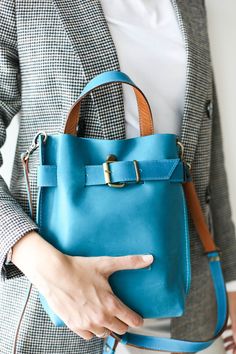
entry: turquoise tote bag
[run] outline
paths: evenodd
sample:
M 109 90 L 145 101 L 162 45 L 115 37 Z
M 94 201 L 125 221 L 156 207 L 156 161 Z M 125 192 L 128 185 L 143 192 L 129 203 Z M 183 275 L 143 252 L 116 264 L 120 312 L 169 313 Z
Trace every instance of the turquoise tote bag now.
M 183 157 L 183 146 L 175 134 L 154 134 L 151 110 L 148 102 L 144 94 L 125 73 L 118 71 L 107 71 L 96 76 L 86 85 L 80 96 L 68 113 L 64 134 L 49 135 L 45 132 L 38 132 L 31 147 L 22 157 L 25 170 L 26 181 L 29 182 L 27 168 L 30 154 L 37 148 L 39 149 L 39 165 L 37 171 L 38 194 L 36 220 L 42 236 L 49 242 L 62 252 L 74 256 L 120 256 L 134 254 L 151 254 L 155 257 L 152 266 L 142 269 L 117 271 L 110 276 L 109 281 L 114 292 L 125 304 L 145 318 L 172 318 L 184 315 L 186 301 L 191 284 L 191 267 L 188 218 L 189 212 L 186 195 L 192 195 L 189 208 L 197 210 L 190 170 Z M 79 137 L 77 131 L 81 101 L 94 90 L 113 82 L 117 82 L 130 85 L 136 95 L 139 113 L 140 137 L 121 140 L 109 140 Z M 104 353 L 114 353 L 118 341 L 143 348 L 176 352 L 196 352 L 212 344 L 213 339 L 206 342 L 190 342 L 171 339 L 142 336 L 129 333 L 119 337 L 116 333 L 108 337 L 104 346 Z M 226 300 L 224 283 L 222 275 L 218 249 L 210 240 L 206 241 L 198 219 L 196 225 L 203 236 L 202 240 L 209 263 L 215 285 L 218 304 L 218 322 L 215 335 L 219 335 L 226 321 Z M 62 320 L 52 311 L 43 295 L 39 294 L 42 305 L 55 326 L 65 326 Z M 30 190 L 27 182 L 27 189 L 30 203 Z

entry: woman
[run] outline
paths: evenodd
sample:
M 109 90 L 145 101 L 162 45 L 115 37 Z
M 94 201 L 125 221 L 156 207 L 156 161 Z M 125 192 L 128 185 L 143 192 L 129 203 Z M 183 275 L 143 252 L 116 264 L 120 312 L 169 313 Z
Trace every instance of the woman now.
M 104 1 L 20 0 L 2 0 L 0 10 L 0 100 L 0 142 L 4 144 L 6 129 L 14 115 L 21 109 L 21 119 L 10 191 L 2 179 L 0 191 L 0 237 L 1 242 L 0 255 L 1 285 L 0 332 L 1 353 L 8 354 L 13 350 L 14 340 L 25 298 L 29 279 L 34 285 L 23 319 L 17 333 L 16 353 L 102 353 L 103 339 L 99 338 L 111 331 L 122 333 L 136 327 L 142 332 L 144 323 L 141 317 L 129 309 L 114 296 L 109 288 L 106 275 L 120 269 L 141 268 L 151 263 L 152 259 L 143 259 L 141 255 L 109 259 L 85 259 L 81 257 L 66 257 L 45 241 L 37 232 L 37 226 L 29 216 L 24 178 L 19 154 L 25 151 L 37 131 L 44 129 L 50 134 L 63 132 L 67 112 L 79 95 L 87 81 L 102 71 L 124 69 L 119 65 L 118 54 L 119 44 L 115 46 L 105 15 L 109 19 L 108 2 Z M 180 72 L 175 91 L 164 80 L 163 89 L 174 93 L 175 106 L 170 116 L 174 125 L 166 126 L 162 117 L 153 124 L 159 129 L 179 129 L 182 115 L 181 140 L 185 147 L 185 159 L 191 163 L 195 184 L 210 226 L 211 209 L 216 243 L 222 248 L 224 277 L 227 282 L 236 281 L 236 242 L 229 201 L 222 149 L 221 133 L 214 88 L 207 33 L 204 4 L 201 0 L 181 1 L 126 1 L 133 10 L 141 6 L 152 14 L 151 23 L 158 23 L 156 15 L 162 6 L 168 6 L 176 16 L 178 27 L 182 32 L 187 56 L 185 61 L 183 51 L 179 50 L 178 64 L 173 57 L 165 73 L 175 64 L 182 69 L 185 62 L 187 70 L 184 102 L 182 93 L 176 96 L 178 89 L 182 90 L 185 81 L 184 72 Z M 209 276 L 207 264 L 195 228 L 191 225 L 192 285 L 184 317 L 170 321 L 170 334 L 179 338 L 206 339 L 212 335 L 216 310 L 212 286 Z M 136 121 L 128 120 L 124 110 L 122 89 L 117 83 L 96 92 L 82 104 L 78 135 L 109 139 L 121 139 L 136 134 Z M 55 328 L 42 308 L 38 296 L 38 289 L 44 294 L 51 306 L 68 325 L 64 328 Z M 36 152 L 30 160 L 30 178 L 33 197 L 33 209 L 36 210 L 36 168 L 38 161 Z M 127 72 L 139 86 L 138 77 L 148 78 L 154 69 L 148 61 L 133 74 Z M 235 293 L 230 295 L 231 317 L 235 327 L 236 308 Z M 135 61 L 130 46 L 126 52 L 130 70 Z M 157 64 L 155 73 L 157 82 L 162 69 Z M 162 46 L 158 55 L 154 49 L 153 54 L 160 58 L 166 49 Z M 150 103 L 155 111 L 157 106 L 150 92 Z M 141 87 L 145 93 L 151 87 L 148 80 L 145 87 Z M 163 322 L 157 320 L 156 327 Z M 127 350 L 119 346 L 118 351 Z M 120 1 L 121 7 L 126 4 Z M 12 247 L 12 257 L 9 252 Z

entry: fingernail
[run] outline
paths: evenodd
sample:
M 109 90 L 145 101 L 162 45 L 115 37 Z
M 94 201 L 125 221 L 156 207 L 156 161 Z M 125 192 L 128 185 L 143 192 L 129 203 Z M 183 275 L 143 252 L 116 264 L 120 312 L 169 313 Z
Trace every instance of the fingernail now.
M 145 263 L 146 261 L 147 263 L 153 260 L 153 256 L 151 255 L 143 255 L 142 257 Z

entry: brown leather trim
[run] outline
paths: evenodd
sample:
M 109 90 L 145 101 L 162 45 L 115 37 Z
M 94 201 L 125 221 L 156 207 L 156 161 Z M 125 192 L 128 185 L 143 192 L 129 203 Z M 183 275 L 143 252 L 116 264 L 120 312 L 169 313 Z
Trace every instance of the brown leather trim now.
M 193 181 L 189 181 L 191 182 L 187 182 L 183 183 L 183 185 L 189 210 L 195 226 L 199 236 L 205 252 L 219 251 L 219 249 L 216 245 L 206 223 L 204 216 L 196 190 Z
M 151 110 L 150 106 L 147 99 L 144 94 L 139 88 L 128 83 L 125 83 L 133 87 L 137 102 L 139 114 L 140 136 L 152 135 L 154 133 L 153 122 Z M 80 105 L 83 98 L 89 94 L 89 93 L 94 90 L 90 90 L 84 95 L 77 99 L 70 109 L 67 116 L 66 123 L 64 130 L 64 134 L 77 135 L 76 129 L 79 122 Z M 103 84 L 95 88 L 96 89 L 103 86 L 107 84 Z

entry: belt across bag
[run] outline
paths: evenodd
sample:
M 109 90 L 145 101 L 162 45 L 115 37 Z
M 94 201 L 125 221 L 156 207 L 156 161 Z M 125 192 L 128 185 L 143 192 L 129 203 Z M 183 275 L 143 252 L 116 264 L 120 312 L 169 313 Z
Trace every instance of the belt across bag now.
M 224 330 L 227 319 L 227 299 L 221 267 L 219 252 L 207 227 L 193 183 L 189 164 L 184 160 L 183 147 L 176 134 L 154 134 L 151 110 L 148 102 L 144 94 L 125 73 L 118 71 L 107 71 L 96 76 L 86 85 L 81 94 L 69 111 L 63 134 L 49 135 L 45 132 L 38 131 L 31 146 L 22 156 L 30 208 L 32 217 L 32 205 L 29 180 L 28 165 L 30 154 L 39 147 L 39 165 L 37 171 L 37 180 L 38 190 L 36 220 L 41 236 L 62 252 L 74 256 L 120 256 L 134 254 L 151 254 L 155 257 L 153 263 L 144 269 L 124 270 L 113 273 L 109 279 L 113 291 L 125 304 L 145 318 L 172 318 L 184 315 L 185 305 L 191 283 L 191 267 L 188 216 L 190 212 L 203 245 L 203 251 L 208 259 L 215 290 L 218 309 L 218 317 L 214 337 L 204 342 L 195 342 L 175 339 L 154 337 L 127 333 L 121 336 L 113 333 L 105 340 L 104 353 L 114 353 L 118 342 L 142 348 L 175 352 L 197 352 L 209 346 Z M 95 89 L 113 82 L 129 84 L 133 89 L 136 96 L 139 111 L 140 137 L 121 140 L 109 140 L 81 137 L 77 136 L 81 100 Z M 65 326 L 64 322 L 54 313 L 43 296 L 39 293 L 41 303 L 55 326 Z

